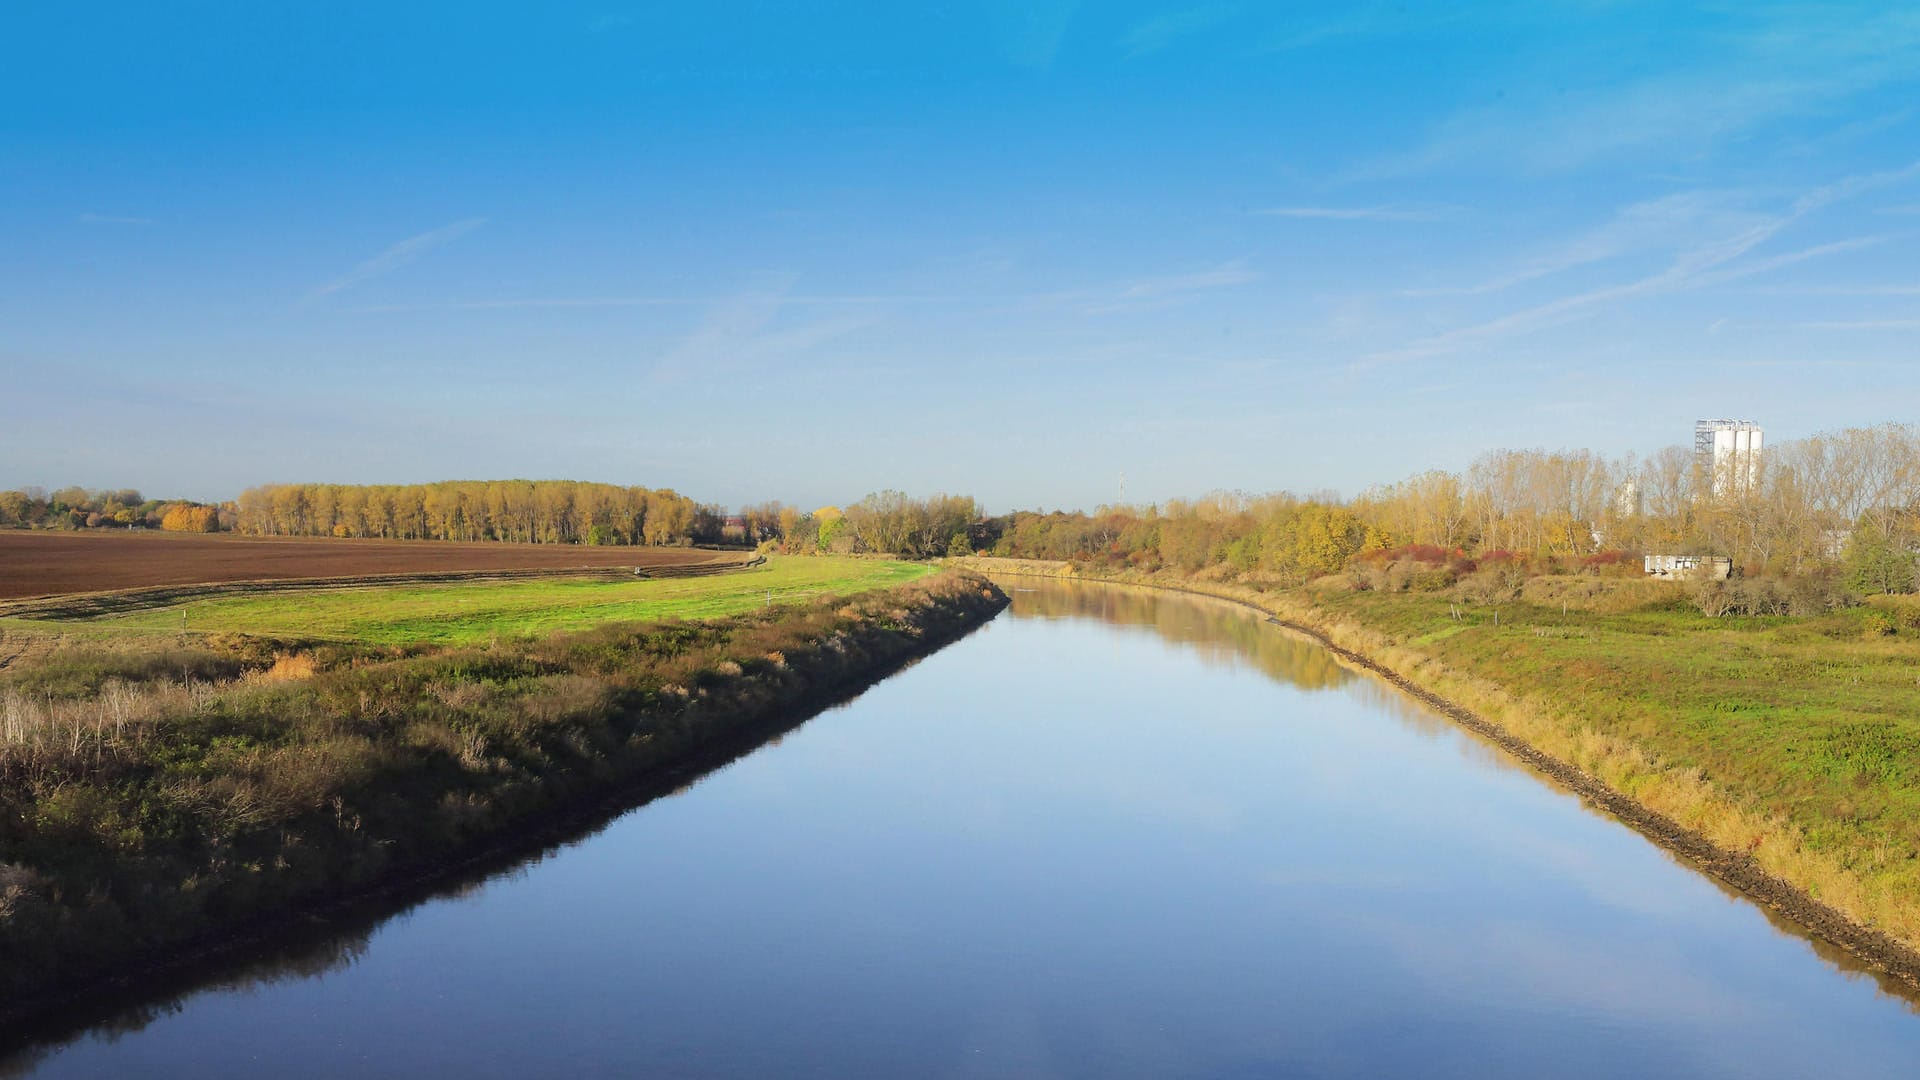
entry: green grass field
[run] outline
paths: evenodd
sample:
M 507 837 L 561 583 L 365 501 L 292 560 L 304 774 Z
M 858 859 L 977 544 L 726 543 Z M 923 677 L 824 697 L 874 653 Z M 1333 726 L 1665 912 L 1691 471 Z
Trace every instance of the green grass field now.
M 1454 622 L 1444 600 L 1411 594 L 1328 593 L 1317 602 L 1457 667 L 1535 691 L 1552 700 L 1587 702 L 1586 712 L 1677 763 L 1749 781 L 1755 788 L 1820 808 L 1851 831 L 1866 825 L 1889 828 L 1888 838 L 1911 850 L 1920 844 L 1920 632 L 1892 621 L 1882 633 L 1869 630 L 1875 606 L 1813 617 L 1707 617 L 1690 608 L 1603 615 L 1514 604 L 1498 627 L 1477 610 Z
M 396 586 L 216 598 L 76 623 L 38 623 L 42 628 L 93 626 L 123 630 L 231 632 L 271 636 L 360 641 L 371 644 L 472 643 L 498 636 L 536 636 L 617 621 L 720 617 L 767 605 L 789 604 L 826 594 L 849 594 L 906 583 L 934 572 L 930 565 L 866 559 L 776 557 L 754 570 L 708 577 L 646 581 L 549 580 Z

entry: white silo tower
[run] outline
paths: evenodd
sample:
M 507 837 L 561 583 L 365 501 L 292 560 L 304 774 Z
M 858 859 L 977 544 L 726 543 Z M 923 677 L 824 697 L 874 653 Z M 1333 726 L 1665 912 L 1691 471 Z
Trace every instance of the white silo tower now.
M 1697 420 L 1695 431 L 1696 458 L 1711 478 L 1713 495 L 1718 496 L 1751 493 L 1758 485 L 1763 444 L 1763 429 L 1752 420 Z

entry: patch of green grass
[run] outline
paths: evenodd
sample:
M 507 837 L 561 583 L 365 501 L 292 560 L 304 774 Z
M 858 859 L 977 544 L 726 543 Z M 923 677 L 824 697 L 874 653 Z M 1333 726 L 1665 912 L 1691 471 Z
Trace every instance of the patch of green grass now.
M 934 572 L 930 565 L 866 559 L 777 557 L 752 570 L 697 578 L 621 581 L 571 579 L 394 586 L 214 598 L 67 625 L 107 625 L 128 629 L 177 632 L 183 630 L 361 642 L 378 645 L 476 643 L 496 637 L 539 636 L 612 622 L 721 617 L 771 605 L 782 606 L 829 594 L 847 595 L 909 582 Z

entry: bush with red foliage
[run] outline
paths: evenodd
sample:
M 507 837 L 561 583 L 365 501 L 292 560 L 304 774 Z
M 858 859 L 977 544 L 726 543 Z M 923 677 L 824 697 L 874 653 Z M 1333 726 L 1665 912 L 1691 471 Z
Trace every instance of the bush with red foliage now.
M 1580 562 L 1581 569 L 1598 574 L 1610 576 L 1624 576 L 1637 574 L 1641 571 L 1642 557 L 1640 553 L 1614 549 L 1610 549 L 1585 556 Z

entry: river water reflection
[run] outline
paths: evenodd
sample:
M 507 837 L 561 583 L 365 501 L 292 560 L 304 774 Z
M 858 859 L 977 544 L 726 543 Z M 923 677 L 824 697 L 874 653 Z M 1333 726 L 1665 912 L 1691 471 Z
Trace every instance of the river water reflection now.
M 1753 907 L 1322 650 L 1225 603 L 1091 585 L 1008 580 L 1014 607 L 989 626 L 698 784 L 520 868 L 358 931 L 275 958 L 15 1056 L 0 1071 L 39 1076 L 1141 1076 L 1900 1076 L 1920 1069 L 1920 1015 L 1869 977 L 1840 969 Z

